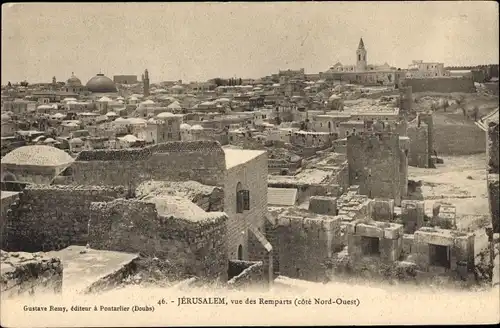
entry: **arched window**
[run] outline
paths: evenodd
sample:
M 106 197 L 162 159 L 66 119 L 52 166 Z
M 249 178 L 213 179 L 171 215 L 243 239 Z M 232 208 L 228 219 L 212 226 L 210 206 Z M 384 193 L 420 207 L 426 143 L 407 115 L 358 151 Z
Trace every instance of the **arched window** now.
M 239 245 L 238 248 L 238 260 L 243 260 L 243 249 L 242 245 Z

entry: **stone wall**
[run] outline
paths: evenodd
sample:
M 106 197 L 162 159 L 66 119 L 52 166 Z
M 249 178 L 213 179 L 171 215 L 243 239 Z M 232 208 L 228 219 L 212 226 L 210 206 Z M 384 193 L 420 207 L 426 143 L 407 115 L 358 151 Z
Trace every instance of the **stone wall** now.
M 89 210 L 91 202 L 102 201 L 108 201 L 125 195 L 126 191 L 121 187 L 105 187 L 46 185 L 30 185 L 19 194 L 19 203 L 11 206 L 5 227 L 5 234 L 3 240 L 3 249 L 10 251 L 24 251 L 31 252 L 59 250 L 71 245 L 86 245 L 88 240 L 88 223 L 90 216 Z
M 403 200 L 401 206 L 401 210 L 402 212 L 401 217 L 403 222 L 404 228 L 404 232 L 411 234 L 417 230 L 424 226 L 424 216 L 425 214 L 424 201 L 412 200 Z
M 1 194 L 2 196 L 0 204 L 1 208 L 0 217 L 0 245 L 4 245 L 3 241 L 5 232 L 5 228 L 7 220 L 7 214 L 10 209 L 12 205 L 17 206 L 13 204 L 19 204 L 19 193 L 15 192 L 10 192 L 2 191 Z
M 266 276 L 263 267 L 263 263 L 259 261 L 248 261 L 231 260 L 229 263 L 229 277 L 233 276 L 228 282 L 228 287 L 232 289 L 245 289 L 251 287 L 260 286 L 267 281 L 262 278 Z
M 499 233 L 500 231 L 499 197 L 499 175 L 500 171 L 499 166 L 499 124 L 495 123 L 490 123 L 487 132 L 487 184 L 489 203 L 490 213 L 492 220 L 493 229 L 495 233 Z
M 403 247 L 403 226 L 395 223 L 373 221 L 360 223 L 355 221 L 347 224 L 348 252 L 350 258 L 355 262 L 371 258 L 375 258 L 383 262 L 393 262 L 399 260 Z M 370 238 L 377 239 L 378 249 L 364 245 L 366 238 Z M 370 254 L 366 253 L 370 248 Z
M 62 293 L 63 271 L 63 266 L 59 259 L 46 257 L 41 254 L 33 253 L 16 252 L 12 253 L 1 251 L 0 257 L 1 259 L 1 274 L 0 291 L 2 298 L 9 298 L 28 294 L 32 296 L 37 294 L 58 293 Z
M 486 139 L 485 133 L 472 122 L 465 122 L 462 124 L 436 124 L 434 130 L 434 148 L 438 154 L 438 156 L 445 155 L 466 155 L 484 153 L 485 149 Z
M 474 266 L 474 235 L 457 231 L 424 227 L 414 233 L 414 243 L 412 249 L 412 258 L 422 271 L 429 271 L 437 273 L 444 273 L 456 271 L 458 266 L 459 262 L 464 262 L 469 270 L 473 270 Z M 430 245 L 444 246 L 449 247 L 449 268 L 444 268 L 433 265 L 430 261 Z
M 410 148 L 408 156 L 408 165 L 416 167 L 424 168 L 428 168 L 429 149 L 428 148 L 428 128 L 426 125 L 422 125 L 419 127 L 415 124 L 411 124 L 408 128 L 407 132 L 410 139 Z
M 253 227 L 251 227 L 248 232 L 248 256 L 254 261 L 258 261 L 262 263 L 263 276 L 262 280 L 270 284 L 273 280 L 273 266 L 274 250 L 272 245 L 267 239 L 265 233 L 265 227 L 261 230 L 256 229 Z
M 371 216 L 373 220 L 378 221 L 392 221 L 394 216 L 394 200 L 390 199 L 374 199 L 371 203 Z
M 96 202 L 91 204 L 90 212 L 91 218 L 89 224 L 89 243 L 91 248 L 140 254 L 147 257 L 155 257 L 162 260 L 167 260 L 182 273 L 208 279 L 219 279 L 226 281 L 228 259 L 226 250 L 227 218 L 224 213 L 212 212 L 214 215 L 209 218 L 196 221 L 190 221 L 173 217 L 165 217 L 158 215 L 156 204 L 145 201 L 118 199 L 110 202 Z
M 147 180 L 170 181 L 196 181 L 207 185 L 222 186 L 226 169 L 225 155 L 219 143 L 214 141 L 201 141 L 181 142 L 175 141 L 137 149 L 105 150 L 82 151 L 70 168 L 72 175 L 72 184 L 81 185 L 131 185 L 133 189 L 142 182 Z
M 195 181 L 184 181 L 180 182 L 166 181 L 154 181 L 150 180 L 140 184 L 135 191 L 135 197 L 140 198 L 160 195 L 179 196 L 187 198 L 205 211 L 208 212 L 220 212 L 224 211 L 224 190 L 220 187 L 204 185 Z
M 248 242 L 249 229 L 252 227 L 258 230 L 264 231 L 264 222 L 267 211 L 267 194 L 268 190 L 267 181 L 267 153 L 263 152 L 262 154 L 248 161 L 236 166 L 230 167 L 227 171 L 224 184 L 224 212 L 228 215 L 227 228 L 227 239 L 228 255 L 230 259 L 238 259 L 238 250 L 240 245 L 242 246 L 243 260 L 260 260 L 249 257 Z M 249 190 L 250 202 L 250 210 L 246 210 L 242 213 L 237 213 L 236 208 L 236 194 L 239 183 L 242 190 Z
M 495 233 L 500 233 L 500 224 L 499 203 L 499 199 L 500 195 L 499 190 L 499 174 L 488 174 L 487 181 L 488 197 L 489 201 L 490 213 L 492 220 L 493 229 Z
M 348 137 L 347 154 L 349 169 L 349 181 L 350 185 L 359 185 L 361 194 L 367 195 L 371 198 L 377 197 L 394 199 L 397 205 L 401 199 L 400 176 L 400 153 L 399 136 L 391 133 L 367 133 L 359 135 L 352 135 Z
M 277 237 L 279 264 L 279 270 L 280 274 L 288 277 L 314 281 L 321 281 L 325 276 L 325 264 L 333 255 L 335 251 L 335 242 L 340 240 L 340 218 L 322 219 L 313 219 L 298 217 L 287 216 L 278 218 L 276 233 Z
M 500 174 L 499 161 L 499 125 L 491 122 L 489 127 L 488 125 L 487 138 L 487 149 L 488 169 L 488 173 L 493 173 Z
M 425 79 L 406 79 L 404 83 L 405 86 L 409 86 L 412 88 L 412 92 L 431 92 L 450 93 L 454 92 L 473 93 L 477 90 L 475 90 L 474 81 L 471 79 L 463 78 L 429 78 Z

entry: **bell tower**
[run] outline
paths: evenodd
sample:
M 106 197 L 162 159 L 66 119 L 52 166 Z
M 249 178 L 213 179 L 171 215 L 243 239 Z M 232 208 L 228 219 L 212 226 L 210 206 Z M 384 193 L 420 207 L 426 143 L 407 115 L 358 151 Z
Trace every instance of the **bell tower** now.
M 366 71 L 367 66 L 367 62 L 366 55 L 367 57 L 367 52 L 364 45 L 363 39 L 361 37 L 358 47 L 356 51 L 356 70 L 361 72 L 362 71 Z
M 145 97 L 149 96 L 150 93 L 149 90 L 150 85 L 149 76 L 148 70 L 146 69 L 142 77 L 143 81 L 143 93 Z

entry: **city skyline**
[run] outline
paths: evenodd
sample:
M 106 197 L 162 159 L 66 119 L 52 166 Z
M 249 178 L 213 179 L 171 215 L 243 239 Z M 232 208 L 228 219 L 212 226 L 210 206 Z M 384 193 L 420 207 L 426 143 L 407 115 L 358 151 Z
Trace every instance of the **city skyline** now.
M 443 62 L 448 66 L 498 64 L 498 4 L 493 2 L 331 3 L 310 3 L 202 3 L 140 4 L 136 3 L 116 4 L 4 4 L 2 10 L 2 84 L 27 80 L 32 83 L 50 82 L 53 75 L 60 81 L 65 81 L 74 72 L 84 83 L 100 71 L 108 76 L 127 74 L 140 75 L 147 67 L 153 83 L 167 80 L 202 81 L 217 77 L 256 78 L 274 73 L 281 69 L 305 69 L 307 73 L 323 72 L 339 61 L 345 65 L 355 64 L 355 53 L 360 37 L 364 39 L 369 64 L 387 64 L 405 69 L 413 60 Z

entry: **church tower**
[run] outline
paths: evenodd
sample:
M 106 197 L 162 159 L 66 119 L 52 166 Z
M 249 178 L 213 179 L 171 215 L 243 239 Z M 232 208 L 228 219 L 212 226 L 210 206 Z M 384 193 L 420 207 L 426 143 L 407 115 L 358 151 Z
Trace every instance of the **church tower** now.
M 147 69 L 146 69 L 143 75 L 143 93 L 145 97 L 149 96 L 150 92 L 149 91 L 150 84 L 149 79 L 149 74 Z
M 356 70 L 361 72 L 362 71 L 366 71 L 367 65 L 367 60 L 366 58 L 367 52 L 364 45 L 363 39 L 361 37 L 356 54 Z

